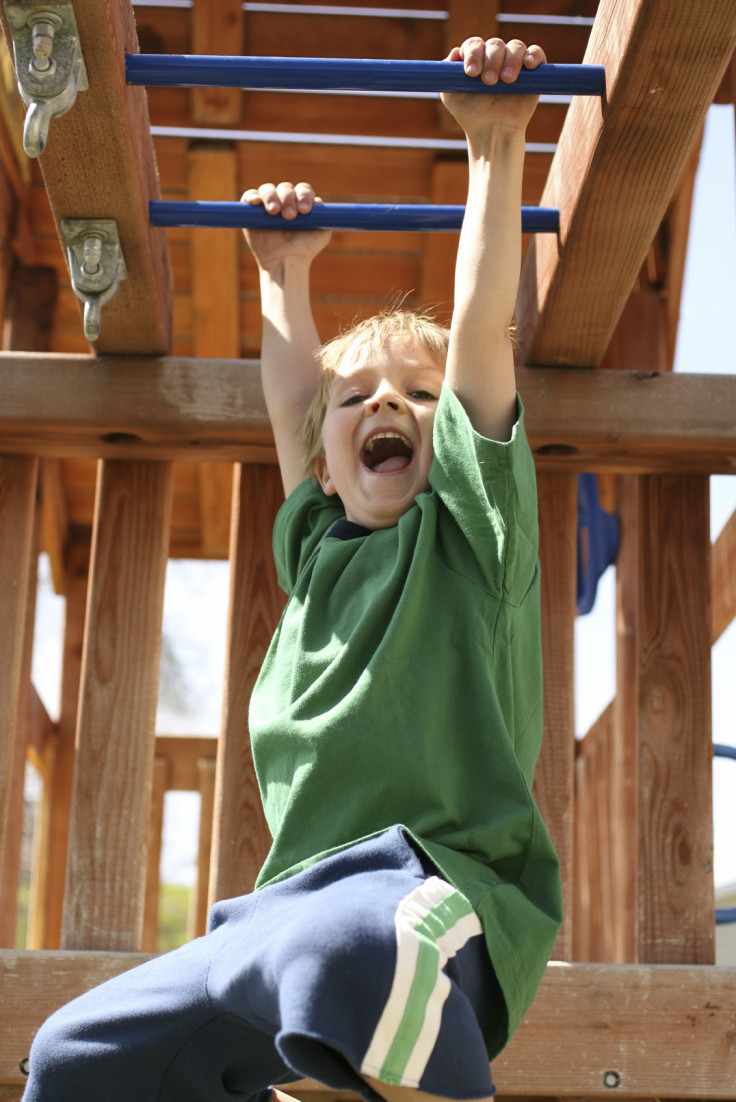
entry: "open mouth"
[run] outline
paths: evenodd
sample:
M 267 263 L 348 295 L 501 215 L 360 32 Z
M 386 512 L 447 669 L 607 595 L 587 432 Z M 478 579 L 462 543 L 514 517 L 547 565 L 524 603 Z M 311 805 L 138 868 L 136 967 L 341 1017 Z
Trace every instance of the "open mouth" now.
M 404 470 L 411 464 L 413 456 L 413 446 L 407 437 L 400 433 L 391 431 L 375 433 L 366 441 L 362 453 L 362 461 L 373 473 L 391 473 Z

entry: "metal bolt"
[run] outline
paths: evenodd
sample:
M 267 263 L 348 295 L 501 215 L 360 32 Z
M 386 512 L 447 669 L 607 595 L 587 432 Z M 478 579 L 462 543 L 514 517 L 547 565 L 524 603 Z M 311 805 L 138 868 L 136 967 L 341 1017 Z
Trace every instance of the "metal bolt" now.
M 618 1072 L 614 1070 L 611 1070 L 604 1073 L 603 1078 L 603 1084 L 606 1089 L 615 1089 L 619 1087 L 620 1083 L 620 1076 Z
M 49 76 L 56 70 L 56 64 L 52 56 L 56 22 L 44 14 L 37 18 L 32 27 L 32 46 L 34 57 L 30 64 L 30 68 L 36 76 Z
M 97 275 L 100 271 L 100 263 L 102 252 L 102 238 L 96 235 L 89 235 L 84 240 L 84 253 L 82 267 L 83 272 L 87 275 Z

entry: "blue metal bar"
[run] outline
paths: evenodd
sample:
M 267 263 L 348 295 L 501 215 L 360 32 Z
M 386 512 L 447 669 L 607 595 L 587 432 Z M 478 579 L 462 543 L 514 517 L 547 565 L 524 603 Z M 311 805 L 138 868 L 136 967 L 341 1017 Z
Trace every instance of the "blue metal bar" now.
M 126 54 L 126 79 L 128 84 L 170 86 L 222 86 L 226 87 L 310 90 L 338 89 L 342 90 L 507 93 L 558 95 L 604 95 L 605 72 L 602 66 L 545 63 L 534 70 L 522 70 L 516 82 L 487 85 L 477 78 L 467 77 L 460 62 L 433 61 L 190 55 Z
M 459 232 L 464 212 L 464 206 L 323 203 L 317 205 L 308 213 L 291 220 L 284 219 L 280 214 L 270 215 L 261 207 L 242 202 L 168 201 L 154 200 L 149 202 L 149 219 L 152 226 L 221 227 L 277 230 L 282 229 L 299 230 L 326 229 L 388 231 Z M 523 233 L 557 233 L 559 226 L 559 212 L 557 208 L 521 207 Z

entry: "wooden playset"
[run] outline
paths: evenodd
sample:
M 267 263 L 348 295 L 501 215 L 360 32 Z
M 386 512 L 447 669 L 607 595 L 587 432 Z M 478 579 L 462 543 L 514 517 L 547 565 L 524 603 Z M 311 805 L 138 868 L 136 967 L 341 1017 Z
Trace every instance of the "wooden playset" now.
M 0 1101 L 20 1098 L 30 1040 L 45 1017 L 68 998 L 155 951 L 163 798 L 173 788 L 202 795 L 198 874 L 190 933 L 202 932 L 208 901 L 249 891 L 268 844 L 248 748 L 247 699 L 283 602 L 271 564 L 270 533 L 282 492 L 258 377 L 260 326 L 256 270 L 237 229 L 152 226 L 149 201 L 230 201 L 261 180 L 308 179 L 334 203 L 456 205 L 464 202 L 464 142 L 433 92 L 373 95 L 211 87 L 142 87 L 126 81 L 126 54 L 432 60 L 472 32 L 539 41 L 555 63 L 604 67 L 602 92 L 540 102 L 528 134 L 523 203 L 559 211 L 557 232 L 527 236 L 517 309 L 518 377 L 539 478 L 545 665 L 545 738 L 535 791 L 561 858 L 567 917 L 536 1002 L 493 1071 L 501 1097 L 736 1099 L 736 970 L 714 965 L 711 696 L 710 647 L 736 616 L 736 514 L 713 546 L 709 534 L 709 474 L 736 474 L 736 380 L 731 375 L 671 373 L 701 127 L 711 102 L 735 102 L 735 0 L 446 0 L 403 0 L 401 9 L 210 0 L 133 3 L 129 0 L 6 0 L 0 98 L 0 305 L 0 678 Z M 230 559 L 231 585 L 222 723 L 218 740 L 157 735 L 155 723 L 165 573 L 168 557 Z M 456 237 L 401 228 L 375 233 L 339 228 L 314 270 L 314 311 L 324 339 L 400 294 L 449 317 Z M 573 695 L 579 472 L 595 473 L 602 501 L 618 518 L 616 696 L 584 739 L 575 742 Z M 60 716 L 52 721 L 30 681 L 38 552 L 46 551 L 66 612 Z M 27 949 L 14 949 L 25 762 L 30 759 L 42 778 Z M 301 1083 L 303 1098 L 335 1097 L 315 1084 Z

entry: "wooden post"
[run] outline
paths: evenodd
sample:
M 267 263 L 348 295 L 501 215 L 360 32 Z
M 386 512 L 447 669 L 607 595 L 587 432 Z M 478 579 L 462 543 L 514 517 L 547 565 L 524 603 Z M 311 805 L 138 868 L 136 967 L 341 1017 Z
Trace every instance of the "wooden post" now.
M 162 613 L 171 502 L 171 465 L 143 462 L 109 461 L 100 465 L 94 527 L 77 734 L 77 753 L 62 938 L 62 948 L 137 950 L 141 936 L 144 910 L 146 834 L 151 790 Z
M 215 356 L 225 358 L 238 358 L 240 350 L 239 297 L 239 257 L 240 233 L 230 230 L 197 228 L 190 230 L 192 269 L 193 323 L 193 352 L 196 357 Z M 207 557 L 224 557 L 228 552 L 233 476 L 232 464 L 201 462 L 198 466 L 202 552 Z M 189 152 L 189 194 L 194 199 L 237 199 L 237 155 L 231 144 L 213 146 L 212 142 L 193 146 Z M 212 194 L 213 182 L 220 190 L 216 196 Z
M 206 931 L 208 912 L 208 894 L 210 877 L 216 766 L 215 760 L 211 758 L 201 758 L 197 760 L 198 788 L 200 795 L 200 812 L 196 874 L 196 879 L 191 893 L 188 926 L 188 935 L 190 939 L 203 935 Z
M 0 607 L 3 621 L 0 633 L 0 887 L 4 901 L 0 921 L 0 945 L 13 947 L 14 943 L 19 861 L 21 839 L 26 736 L 26 707 L 30 685 L 30 664 L 35 597 L 34 542 L 38 461 L 31 459 L 0 457 Z
M 656 963 L 714 963 L 711 710 L 710 665 L 711 624 L 708 480 L 703 477 L 650 476 L 622 479 L 620 510 L 623 538 L 618 564 L 618 686 L 615 707 L 614 777 L 617 802 L 617 896 L 626 901 L 617 938 L 618 958 Z
M 274 518 L 284 496 L 277 466 L 241 466 L 236 468 L 230 557 L 231 573 L 228 636 L 222 728 L 217 763 L 213 852 L 210 885 L 210 902 L 250 891 L 271 842 L 263 814 L 247 734 L 248 706 L 252 689 L 285 602 L 276 580 L 271 547 L 271 534 Z
M 75 756 L 75 742 L 89 567 L 89 548 L 73 544 L 68 550 L 64 585 L 65 599 L 65 620 L 59 721 L 56 728 L 55 747 L 45 784 L 47 809 L 42 828 L 46 833 L 46 841 L 40 844 L 39 882 L 43 885 L 34 927 L 35 931 L 33 948 L 58 949 L 60 945 Z
M 160 869 L 165 796 L 170 776 L 170 764 L 168 760 L 157 756 L 154 760 L 150 811 L 148 823 L 146 862 L 145 896 L 143 930 L 140 947 L 145 952 L 156 952 L 158 947 L 159 906 L 160 896 Z
M 542 575 L 542 636 L 544 671 L 544 739 L 535 777 L 534 793 L 560 860 L 562 876 L 565 916 L 554 954 L 556 959 L 572 960 L 573 900 L 573 812 L 575 727 L 574 704 L 574 627 L 576 592 L 577 477 L 573 474 L 540 473 L 538 477 L 540 536 L 540 556 Z

